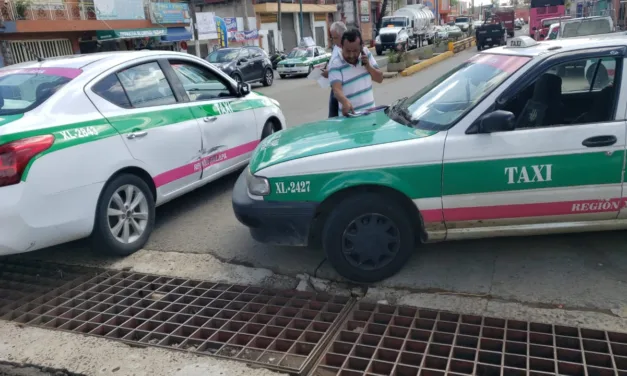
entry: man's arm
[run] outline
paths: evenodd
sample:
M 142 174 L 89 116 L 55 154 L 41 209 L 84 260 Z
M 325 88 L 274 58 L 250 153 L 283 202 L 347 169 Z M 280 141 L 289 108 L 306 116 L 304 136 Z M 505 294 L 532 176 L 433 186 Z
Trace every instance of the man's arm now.
M 330 84 L 332 88 L 334 96 L 337 100 L 342 106 L 342 112 L 344 116 L 353 111 L 352 105 L 348 99 L 344 94 L 342 84 L 343 84 L 341 71 L 340 69 L 342 64 L 331 62 L 329 72 L 329 78 Z
M 377 82 L 378 83 L 382 83 L 383 79 L 383 72 L 380 70 L 378 65 L 371 52 L 369 51 L 368 50 L 368 55 L 367 64 L 364 64 L 366 69 L 370 75 L 373 81 Z

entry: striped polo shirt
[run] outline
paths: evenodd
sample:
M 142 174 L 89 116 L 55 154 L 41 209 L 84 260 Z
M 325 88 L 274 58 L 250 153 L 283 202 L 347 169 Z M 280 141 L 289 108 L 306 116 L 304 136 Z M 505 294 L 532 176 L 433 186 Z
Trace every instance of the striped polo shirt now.
M 329 74 L 328 78 L 331 85 L 337 82 L 342 83 L 342 90 L 344 94 L 351 103 L 353 107 L 354 111 L 362 111 L 371 108 L 375 106 L 371 76 L 359 60 L 357 65 L 351 65 L 344 60 L 343 55 L 340 53 L 331 59 L 329 66 Z M 376 61 L 369 50 L 368 55 L 371 66 L 378 68 Z M 339 103 L 340 116 L 343 104 Z

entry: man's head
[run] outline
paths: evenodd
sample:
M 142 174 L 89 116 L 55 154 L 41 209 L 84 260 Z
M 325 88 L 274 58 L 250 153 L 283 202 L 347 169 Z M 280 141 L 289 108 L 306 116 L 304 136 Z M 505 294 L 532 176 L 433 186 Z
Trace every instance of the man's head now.
M 358 63 L 360 54 L 361 54 L 363 47 L 363 43 L 362 39 L 361 34 L 358 30 L 354 29 L 345 32 L 342 37 L 341 43 L 343 58 L 350 64 L 356 65 Z
M 339 47 L 341 47 L 341 42 L 343 34 L 345 33 L 347 29 L 346 25 L 342 22 L 338 21 L 333 23 L 330 28 L 331 37 L 332 37 L 333 44 Z

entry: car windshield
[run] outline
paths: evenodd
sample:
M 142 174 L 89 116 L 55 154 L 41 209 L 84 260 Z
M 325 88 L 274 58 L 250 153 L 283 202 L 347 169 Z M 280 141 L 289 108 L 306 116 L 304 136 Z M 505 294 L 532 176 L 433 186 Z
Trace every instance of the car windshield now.
M 468 18 L 466 17 L 459 17 L 455 19 L 455 22 L 458 23 L 465 23 L 469 22 Z
M 35 108 L 44 102 L 66 84 L 83 72 L 79 69 L 65 68 L 49 68 L 24 68 L 20 69 L 10 68 L 0 69 L 0 115 L 12 115 L 25 113 Z
M 382 27 L 402 27 L 406 26 L 407 20 L 406 18 L 402 17 L 384 17 L 382 20 Z
M 290 58 L 313 57 L 313 49 L 309 48 L 310 49 L 297 48 L 295 49 L 294 49 L 289 53 L 287 57 Z
M 529 61 L 531 57 L 487 54 L 477 55 L 411 96 L 387 109 L 388 115 L 398 122 L 421 129 L 432 130 L 446 130 L 456 122 L 505 80 Z
M 561 18 L 551 18 L 547 19 L 544 19 L 542 22 L 542 26 L 543 28 L 547 28 L 551 26 L 551 25 L 555 23 L 559 23 L 560 19 Z M 562 18 L 562 20 L 565 20 L 567 18 Z
M 239 53 L 239 49 L 222 49 L 215 51 L 208 55 L 207 60 L 211 63 L 221 63 L 233 61 L 237 57 Z
M 608 18 L 599 18 L 597 19 L 585 19 L 577 21 L 570 21 L 562 24 L 561 36 L 564 38 L 568 38 L 610 33 L 614 30 L 612 30 L 611 20 Z

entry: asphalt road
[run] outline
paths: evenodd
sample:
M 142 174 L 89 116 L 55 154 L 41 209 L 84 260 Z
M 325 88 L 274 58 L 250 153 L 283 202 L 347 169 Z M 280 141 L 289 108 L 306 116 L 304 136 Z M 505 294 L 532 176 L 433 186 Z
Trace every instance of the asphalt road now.
M 621 307 L 627 295 L 627 244 L 624 232 L 612 232 L 450 242 L 422 246 L 399 274 L 381 283 L 385 287 L 408 288 L 420 291 L 440 291 L 477 295 L 534 304 L 562 304 L 567 307 L 601 310 Z M 340 278 L 325 260 L 321 250 L 270 246 L 257 243 L 251 239 L 247 229 L 236 221 L 231 209 L 231 189 L 236 179 L 233 174 L 157 209 L 156 228 L 146 248 L 151 250 L 199 253 L 209 253 L 224 261 L 269 269 L 282 274 L 293 275 L 305 273 L 331 279 Z M 315 82 L 296 78 L 276 81 L 272 87 L 255 89 L 279 101 L 290 126 L 326 118 L 329 89 L 321 89 Z M 476 52 L 473 48 L 410 77 L 387 80 L 374 87 L 377 104 L 389 103 L 400 97 L 410 95 L 470 57 Z M 73 251 L 68 250 L 67 257 L 72 258 Z

